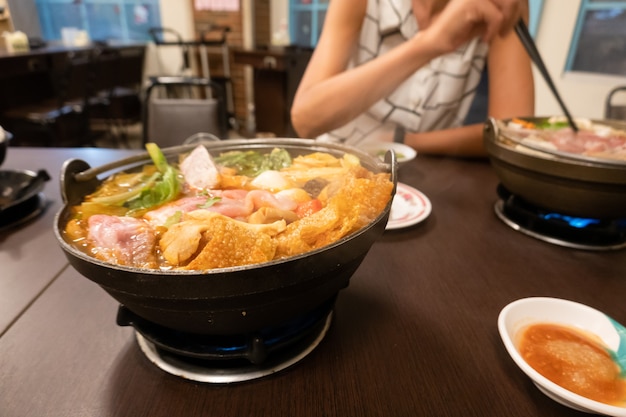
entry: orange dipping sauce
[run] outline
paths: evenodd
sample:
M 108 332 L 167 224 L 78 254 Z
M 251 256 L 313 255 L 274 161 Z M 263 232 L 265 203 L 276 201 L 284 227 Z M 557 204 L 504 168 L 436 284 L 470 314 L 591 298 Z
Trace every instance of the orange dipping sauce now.
M 621 368 L 613 359 L 608 349 L 598 341 L 578 330 L 565 326 L 546 323 L 530 325 L 522 332 L 518 346 L 521 355 L 532 368 L 551 381 L 568 390 L 590 399 L 607 404 L 617 406 L 626 406 L 626 380 L 621 373 Z

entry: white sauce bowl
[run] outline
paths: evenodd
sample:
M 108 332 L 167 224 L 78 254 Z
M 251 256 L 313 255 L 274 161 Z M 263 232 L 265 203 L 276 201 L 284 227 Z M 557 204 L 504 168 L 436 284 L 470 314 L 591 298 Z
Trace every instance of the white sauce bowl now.
M 571 327 L 596 336 L 610 349 L 618 354 L 618 358 L 626 355 L 626 338 L 623 327 L 603 313 L 588 306 L 575 302 L 557 298 L 539 297 L 533 297 L 517 300 L 504 307 L 498 317 L 498 329 L 505 347 L 512 358 L 524 373 L 529 376 L 540 391 L 557 402 L 574 409 L 585 412 L 621 417 L 626 417 L 626 408 L 610 405 L 592 400 L 570 391 L 549 380 L 534 369 L 524 360 L 518 349 L 519 332 L 531 324 L 540 323 L 551 323 Z M 626 359 L 622 357 L 620 361 L 622 365 Z M 618 351 L 621 343 L 621 351 Z

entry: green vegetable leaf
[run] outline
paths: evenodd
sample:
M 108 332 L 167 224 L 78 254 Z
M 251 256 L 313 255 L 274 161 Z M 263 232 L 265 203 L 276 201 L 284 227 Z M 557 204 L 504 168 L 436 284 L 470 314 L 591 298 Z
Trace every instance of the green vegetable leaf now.
M 167 228 L 168 228 L 175 224 L 180 222 L 182 218 L 182 211 L 176 211 L 175 213 L 168 217 L 163 225 Z
M 147 209 L 174 200 L 180 192 L 181 186 L 181 181 L 177 170 L 172 166 L 168 164 L 167 160 L 159 147 L 153 143 L 147 143 L 146 148 L 157 170 L 154 174 L 139 183 L 126 191 L 117 194 L 93 198 L 91 202 L 106 205 L 124 206 L 131 210 L 126 214 L 131 215 L 137 211 Z
M 268 170 L 278 170 L 292 165 L 292 159 L 288 152 L 284 149 L 275 148 L 268 154 L 262 154 L 257 151 L 231 151 L 223 153 L 215 158 L 215 162 L 223 166 L 235 169 L 239 175 L 244 175 L 254 177 Z
M 166 170 L 166 171 L 159 180 L 155 182 L 153 186 L 144 188 L 138 197 L 127 202 L 128 207 L 134 210 L 138 210 L 150 208 L 173 200 L 177 196 L 179 189 L 179 183 L 176 171 L 172 168 Z
M 537 124 L 537 127 L 541 129 L 548 130 L 556 130 L 564 128 L 569 127 L 569 123 L 566 121 L 560 121 L 554 122 L 547 121 Z
M 125 192 L 117 194 L 100 197 L 94 197 L 91 201 L 95 203 L 106 205 L 115 205 L 120 206 L 124 205 L 128 201 L 134 199 L 141 195 L 145 189 L 150 187 L 157 182 L 157 180 L 162 176 L 158 173 L 155 173 L 144 181 L 140 182 L 138 185 L 131 188 Z
M 164 155 L 158 145 L 154 143 L 147 143 L 145 146 L 152 160 L 159 172 L 164 174 L 166 170 L 170 167 Z
M 168 164 L 166 159 L 159 147 L 153 143 L 147 143 L 146 147 L 155 165 L 161 174 L 161 178 L 156 181 L 151 187 L 145 187 L 138 197 L 127 202 L 127 206 L 133 210 L 142 210 L 166 203 L 175 199 L 180 191 L 181 185 L 178 172 L 174 167 Z
M 286 168 L 292 165 L 292 160 L 290 154 L 284 149 L 274 148 L 268 156 L 268 170 L 279 170 L 282 168 Z
M 221 197 L 211 197 L 207 198 L 206 202 L 198 206 L 199 209 L 204 209 L 209 208 L 219 201 L 221 201 Z

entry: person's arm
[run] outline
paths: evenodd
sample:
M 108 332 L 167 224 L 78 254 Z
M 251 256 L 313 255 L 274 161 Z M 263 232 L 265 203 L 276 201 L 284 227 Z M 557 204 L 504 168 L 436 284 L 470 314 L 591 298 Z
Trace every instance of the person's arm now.
M 500 119 L 505 118 L 530 116 L 534 115 L 534 85 L 531 64 L 528 55 L 514 32 L 510 32 L 503 37 L 496 37 L 491 43 L 488 58 L 489 88 L 488 111 L 488 116 Z M 406 133 L 405 138 L 405 143 L 422 153 L 432 154 L 464 156 L 487 156 L 483 144 L 483 124 L 421 133 Z
M 392 93 L 403 81 L 433 58 L 454 50 L 477 35 L 489 40 L 502 31 L 510 30 L 505 24 L 508 20 L 504 19 L 502 5 L 518 4 L 521 0 L 452 0 L 439 15 L 415 36 L 382 56 L 350 70 L 345 70 L 357 42 L 366 7 L 366 0 L 348 2 L 335 0 L 330 3 L 321 37 L 298 88 L 291 111 L 291 122 L 301 137 L 314 137 L 343 125 L 368 109 L 376 102 Z M 518 13 L 514 7 L 508 13 Z
M 373 60 L 368 63 L 346 71 L 349 60 L 357 45 L 366 6 L 366 0 L 350 1 L 335 0 L 330 2 L 321 36 L 297 90 L 291 112 L 291 121 L 298 134 L 303 137 L 313 137 L 339 127 L 365 111 L 380 99 L 390 94 L 407 78 L 420 67 L 438 54 L 430 45 L 415 38 L 399 46 L 388 53 Z
M 404 142 L 420 153 L 434 155 L 444 155 L 466 157 L 483 157 L 487 155 L 482 143 L 482 139 L 483 125 L 477 124 L 455 128 L 416 133 L 406 132 Z
M 499 119 L 513 117 L 533 116 L 535 103 L 534 84 L 531 61 L 525 49 L 515 33 L 511 31 L 506 37 L 494 39 L 491 45 L 488 61 L 489 77 L 489 106 L 488 110 L 489 116 Z

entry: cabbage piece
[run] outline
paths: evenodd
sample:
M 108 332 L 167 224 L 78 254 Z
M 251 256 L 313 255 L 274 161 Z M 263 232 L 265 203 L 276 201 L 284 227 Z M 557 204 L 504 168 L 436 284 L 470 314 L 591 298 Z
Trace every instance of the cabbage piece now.
M 90 201 L 99 205 L 112 206 L 121 206 L 130 210 L 130 215 L 134 212 L 151 208 L 173 200 L 178 196 L 181 188 L 181 181 L 177 170 L 167 162 L 167 160 L 158 145 L 151 143 L 147 143 L 146 148 L 156 168 L 156 172 L 144 179 L 139 180 L 136 185 L 134 185 L 125 191 L 120 193 L 102 196 L 94 196 Z
M 180 191 L 181 187 L 178 171 L 172 166 L 167 163 L 167 160 L 159 147 L 154 143 L 147 143 L 146 148 L 154 164 L 161 175 L 161 178 L 156 180 L 153 185 L 144 188 L 138 197 L 128 201 L 127 206 L 133 210 L 141 210 L 160 205 L 173 200 L 177 197 Z
M 284 149 L 274 148 L 269 154 L 262 154 L 256 150 L 244 151 L 231 151 L 220 154 L 218 157 L 214 158 L 215 162 L 223 166 L 235 169 L 239 175 L 243 175 L 251 177 L 255 177 L 264 172 L 270 170 L 279 170 L 291 166 L 292 160 L 287 150 Z

